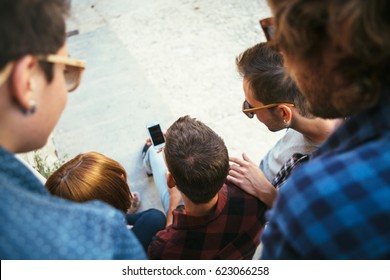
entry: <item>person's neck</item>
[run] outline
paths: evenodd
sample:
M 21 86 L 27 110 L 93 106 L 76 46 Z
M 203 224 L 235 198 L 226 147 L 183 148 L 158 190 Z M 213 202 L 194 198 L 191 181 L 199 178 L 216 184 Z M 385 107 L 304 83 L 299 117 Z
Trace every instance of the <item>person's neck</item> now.
M 29 116 L 27 117 L 21 113 L 19 108 L 16 108 L 13 104 L 9 105 L 6 99 L 9 95 L 9 93 L 5 91 L 0 91 L 0 146 L 5 150 L 13 154 L 20 153 L 24 153 L 30 151 L 38 149 L 33 147 L 30 147 L 31 141 L 36 136 L 32 137 L 31 131 L 32 131 L 31 127 L 33 127 L 31 120 L 34 116 Z M 30 137 L 26 137 L 27 134 Z
M 216 208 L 218 200 L 218 192 L 209 202 L 200 204 L 196 204 L 189 199 L 184 195 L 182 194 L 183 199 L 185 208 L 187 214 L 193 216 L 203 216 L 208 215 L 214 212 Z
M 291 128 L 299 132 L 306 137 L 315 143 L 322 144 L 333 132 L 340 124 L 339 119 L 330 119 L 314 118 L 312 119 L 303 117 L 299 115 L 293 118 L 290 128 Z

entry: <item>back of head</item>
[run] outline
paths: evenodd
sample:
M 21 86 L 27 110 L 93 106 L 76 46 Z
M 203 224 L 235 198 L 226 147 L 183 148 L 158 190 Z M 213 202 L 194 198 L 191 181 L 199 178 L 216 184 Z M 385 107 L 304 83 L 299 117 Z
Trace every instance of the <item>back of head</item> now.
M 94 152 L 81 154 L 66 163 L 50 176 L 46 183 L 46 188 L 53 194 L 63 198 L 78 202 L 83 202 L 93 200 L 101 200 L 124 212 L 130 208 L 130 190 L 127 181 L 127 175 L 125 169 L 117 162 L 101 154 Z
M 390 28 L 390 2 L 386 0 L 352 0 L 346 1 L 328 0 L 307 1 L 303 0 L 268 0 L 273 11 L 275 25 L 274 44 L 293 62 L 299 62 L 308 73 L 319 73 L 312 83 L 319 83 L 322 75 L 323 87 L 327 87 L 327 102 L 333 106 L 328 109 L 335 112 L 328 113 L 328 117 L 334 117 L 347 116 L 371 108 L 378 102 L 381 92 L 389 85 L 390 79 Z M 317 100 L 313 97 L 312 104 Z M 326 112 L 322 112 L 325 117 Z
M 279 52 L 272 48 L 269 43 L 259 43 L 245 51 L 236 58 L 236 63 L 238 71 L 243 78 L 248 82 L 252 90 L 255 99 L 261 102 L 265 105 L 275 103 L 292 103 L 297 109 L 302 116 L 309 117 L 311 116 L 308 103 L 301 93 L 293 80 L 287 75 L 282 55 Z
M 208 202 L 216 195 L 223 185 L 229 170 L 229 159 L 227 149 L 221 137 L 216 134 L 213 130 L 198 120 L 186 116 L 178 119 L 166 132 L 166 143 L 164 153 L 168 169 L 171 173 L 176 182 L 178 189 L 193 202 L 199 204 Z
M 60 47 L 64 45 L 65 39 L 65 24 L 64 17 L 67 13 L 69 8 L 69 0 L 0 0 L 0 70 L 9 62 L 17 60 L 27 54 L 40 55 L 56 53 Z M 52 79 L 52 65 L 41 61 L 40 63 L 49 81 Z

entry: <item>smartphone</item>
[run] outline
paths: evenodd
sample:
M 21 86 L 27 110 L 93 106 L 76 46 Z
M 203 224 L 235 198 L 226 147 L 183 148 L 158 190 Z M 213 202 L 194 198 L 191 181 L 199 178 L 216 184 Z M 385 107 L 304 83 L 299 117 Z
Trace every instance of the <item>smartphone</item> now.
M 272 39 L 274 31 L 273 26 L 273 18 L 271 17 L 267 18 L 266 18 L 259 21 L 261 27 L 264 33 L 267 40 L 268 41 L 270 41 Z
M 165 143 L 165 138 L 161 129 L 161 127 L 159 123 L 150 123 L 152 124 L 148 124 L 147 127 L 151 140 L 155 149 L 160 150 L 164 147 Z

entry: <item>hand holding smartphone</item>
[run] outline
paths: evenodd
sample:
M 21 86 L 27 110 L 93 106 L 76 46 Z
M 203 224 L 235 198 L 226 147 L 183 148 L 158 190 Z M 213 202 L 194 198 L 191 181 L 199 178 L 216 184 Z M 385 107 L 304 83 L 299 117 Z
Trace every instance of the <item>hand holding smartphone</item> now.
M 157 150 L 161 150 L 165 145 L 165 138 L 161 129 L 161 127 L 159 123 L 151 123 L 147 125 L 148 132 L 154 148 Z

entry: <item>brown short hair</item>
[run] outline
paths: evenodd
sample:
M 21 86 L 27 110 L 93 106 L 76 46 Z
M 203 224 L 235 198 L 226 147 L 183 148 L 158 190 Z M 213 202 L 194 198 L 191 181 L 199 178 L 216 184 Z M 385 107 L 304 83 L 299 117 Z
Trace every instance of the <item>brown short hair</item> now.
M 164 150 L 164 154 L 168 169 L 171 173 L 177 184 L 177 188 L 190 199 L 193 203 L 207 203 L 216 195 L 223 185 L 226 179 L 229 169 L 229 161 L 228 152 L 223 140 L 210 128 L 201 122 L 188 116 L 185 116 L 178 119 L 166 132 L 166 144 Z
M 239 74 L 246 80 L 247 80 L 256 100 L 260 101 L 265 105 L 275 103 L 292 103 L 297 109 L 302 116 L 311 117 L 310 108 L 305 98 L 301 93 L 292 78 L 286 75 L 283 58 L 281 54 L 275 50 L 267 43 L 259 43 L 245 51 L 236 58 L 236 63 Z
M 118 162 L 99 153 L 93 152 L 82 154 L 77 156 L 63 165 L 47 179 L 46 186 L 50 193 L 69 200 L 80 202 L 84 202 L 92 200 L 101 200 L 126 213 L 130 206 L 130 190 L 127 181 L 127 174 L 124 168 Z
M 69 9 L 69 1 L 63 0 L 2 0 L 0 3 L 0 70 L 10 61 L 17 60 L 27 54 L 40 55 L 56 53 L 65 42 L 65 23 L 64 18 Z M 52 65 L 44 62 L 39 62 L 46 75 L 47 80 L 50 82 L 53 78 Z
M 343 84 L 339 87 L 332 90 L 339 103 L 337 107 L 342 114 L 347 115 L 367 109 L 375 105 L 379 99 L 380 93 L 390 81 L 390 32 L 390 22 L 388 18 L 390 13 L 390 3 L 386 0 L 351 0 L 347 1 L 329 0 L 306 1 L 302 0 L 268 0 L 274 15 L 275 31 L 273 39 L 274 43 L 284 54 L 301 62 L 312 71 L 321 69 L 324 63 L 331 63 L 330 69 L 324 73 L 326 81 L 332 81 L 336 75 L 343 78 Z

